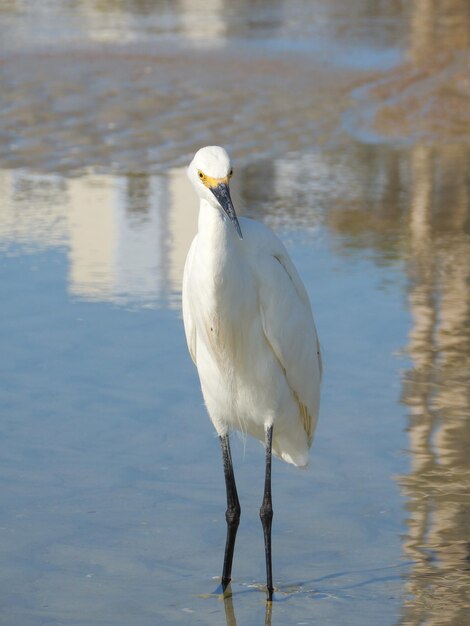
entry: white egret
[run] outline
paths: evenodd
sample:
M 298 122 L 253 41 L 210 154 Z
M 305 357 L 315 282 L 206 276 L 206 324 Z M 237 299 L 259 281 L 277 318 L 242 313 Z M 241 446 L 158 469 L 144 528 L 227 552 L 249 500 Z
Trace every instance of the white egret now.
M 284 246 L 269 228 L 253 219 L 237 218 L 230 196 L 229 181 L 233 173 L 228 155 L 222 147 L 210 146 L 199 150 L 188 167 L 188 176 L 200 199 L 198 230 L 187 255 L 183 281 L 183 318 L 189 352 L 197 368 L 206 407 L 221 441 L 227 498 L 227 535 L 222 576 L 222 590 L 226 589 L 230 581 L 235 541 L 240 518 L 240 507 L 233 470 L 228 432 L 235 428 L 264 442 L 266 447 L 266 465 L 264 495 L 260 511 L 265 543 L 268 601 L 272 601 L 271 528 L 273 514 L 271 492 L 271 453 L 296 466 L 306 466 L 318 415 L 322 366 L 319 344 L 309 299 L 303 284 Z

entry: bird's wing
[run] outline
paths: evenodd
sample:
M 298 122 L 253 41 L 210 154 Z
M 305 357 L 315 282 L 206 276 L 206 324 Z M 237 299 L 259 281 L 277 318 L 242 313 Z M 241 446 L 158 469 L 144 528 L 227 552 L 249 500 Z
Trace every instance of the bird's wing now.
M 288 384 L 299 406 L 299 414 L 310 445 L 312 441 L 319 410 L 319 391 L 322 374 L 322 364 L 319 343 L 308 295 L 293 263 L 283 245 L 273 233 L 264 238 L 268 246 L 262 245 L 258 256 L 257 269 L 259 280 L 259 304 L 265 336 L 284 372 Z
M 189 277 L 193 259 L 196 239 L 195 237 L 189 249 L 185 264 L 183 277 L 182 304 L 183 317 L 185 333 L 189 352 L 194 363 L 196 363 L 196 328 L 191 314 L 189 292 L 188 294 L 189 282 Z

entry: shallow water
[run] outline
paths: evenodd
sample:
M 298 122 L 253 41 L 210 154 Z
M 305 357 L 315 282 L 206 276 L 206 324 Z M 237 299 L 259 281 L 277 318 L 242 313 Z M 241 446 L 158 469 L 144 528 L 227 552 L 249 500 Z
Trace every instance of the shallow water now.
M 204 3 L 129 2 L 0 2 L 0 150 L 1 420 L 0 602 L 2 622 L 10 624 L 237 624 L 466 625 L 470 619 L 468 563 L 470 407 L 470 264 L 469 131 L 462 114 L 470 96 L 463 72 L 469 49 L 467 3 L 453 0 L 433 9 L 429 3 L 315 2 Z M 326 372 L 320 420 L 309 470 L 302 472 L 274 462 L 274 575 L 277 592 L 271 615 L 265 616 L 263 546 L 258 514 L 263 482 L 263 454 L 258 442 L 234 440 L 233 452 L 242 510 L 230 602 L 211 595 L 220 573 L 225 530 L 225 494 L 218 443 L 203 406 L 195 371 L 186 350 L 180 311 L 180 282 L 185 256 L 196 227 L 197 205 L 183 168 L 195 149 L 205 143 L 223 143 L 235 157 L 234 198 L 239 211 L 265 221 L 283 237 L 311 296 L 323 348 Z

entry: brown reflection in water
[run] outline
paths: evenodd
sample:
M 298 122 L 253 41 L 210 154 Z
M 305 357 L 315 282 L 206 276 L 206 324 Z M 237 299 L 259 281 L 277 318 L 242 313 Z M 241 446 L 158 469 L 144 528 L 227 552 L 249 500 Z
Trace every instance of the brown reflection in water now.
M 470 623 L 470 236 L 470 147 L 454 145 L 433 146 L 417 145 L 408 150 L 385 151 L 360 146 L 350 166 L 363 179 L 353 198 L 335 198 L 325 216 L 327 227 L 342 236 L 334 238 L 349 255 L 357 249 L 362 258 L 366 249 L 372 249 L 379 263 L 402 263 L 409 280 L 407 295 L 412 321 L 407 349 L 413 365 L 403 376 L 402 400 L 409 410 L 408 429 L 410 466 L 409 473 L 398 478 L 406 500 L 407 515 L 403 540 L 404 553 L 412 562 L 405 584 L 407 595 L 399 623 L 405 625 L 463 626 Z M 374 154 L 372 169 L 374 183 L 369 179 L 370 151 Z
M 467 162 L 461 150 L 449 148 L 438 152 L 427 147 L 417 146 L 411 152 L 410 164 L 412 179 L 409 219 L 409 305 L 413 320 L 408 349 L 414 366 L 404 377 L 402 400 L 409 406 L 409 439 L 411 463 L 409 474 L 400 478 L 409 514 L 404 542 L 405 553 L 414 560 L 406 585 L 409 597 L 404 606 L 402 624 L 416 624 L 463 625 L 470 606 L 470 390 L 470 236 L 469 228 L 470 206 Z
M 409 42 L 408 55 L 413 63 L 427 63 L 431 57 L 444 53 L 453 53 L 457 50 L 468 48 L 470 41 L 470 4 L 465 0 L 422 0 L 412 0 L 409 5 Z

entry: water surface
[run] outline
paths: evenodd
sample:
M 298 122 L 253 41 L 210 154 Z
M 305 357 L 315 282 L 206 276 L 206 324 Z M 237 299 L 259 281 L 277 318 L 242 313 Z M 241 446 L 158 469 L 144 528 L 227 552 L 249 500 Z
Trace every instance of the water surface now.
M 0 0 L 0 273 L 1 297 L 0 474 L 2 501 L 0 516 L 0 605 L 3 622 L 11 624 L 260 624 L 465 625 L 470 619 L 468 566 L 470 406 L 470 264 L 468 82 L 469 14 L 466 2 L 427 3 L 325 2 L 192 3 L 87 1 L 36 3 Z M 181 268 L 197 223 L 197 203 L 185 175 L 185 166 L 195 149 L 207 143 L 223 143 L 234 157 L 234 199 L 239 212 L 267 222 L 284 240 L 310 293 L 324 353 L 325 371 L 321 415 L 309 470 L 302 471 L 274 462 L 274 577 L 277 590 L 272 615 L 265 616 L 263 539 L 258 515 L 263 483 L 263 451 L 257 442 L 234 440 L 234 461 L 243 512 L 234 564 L 233 598 L 225 603 L 209 594 L 217 585 L 225 536 L 225 494 L 218 442 L 204 408 L 195 371 L 186 349 L 180 311 Z

